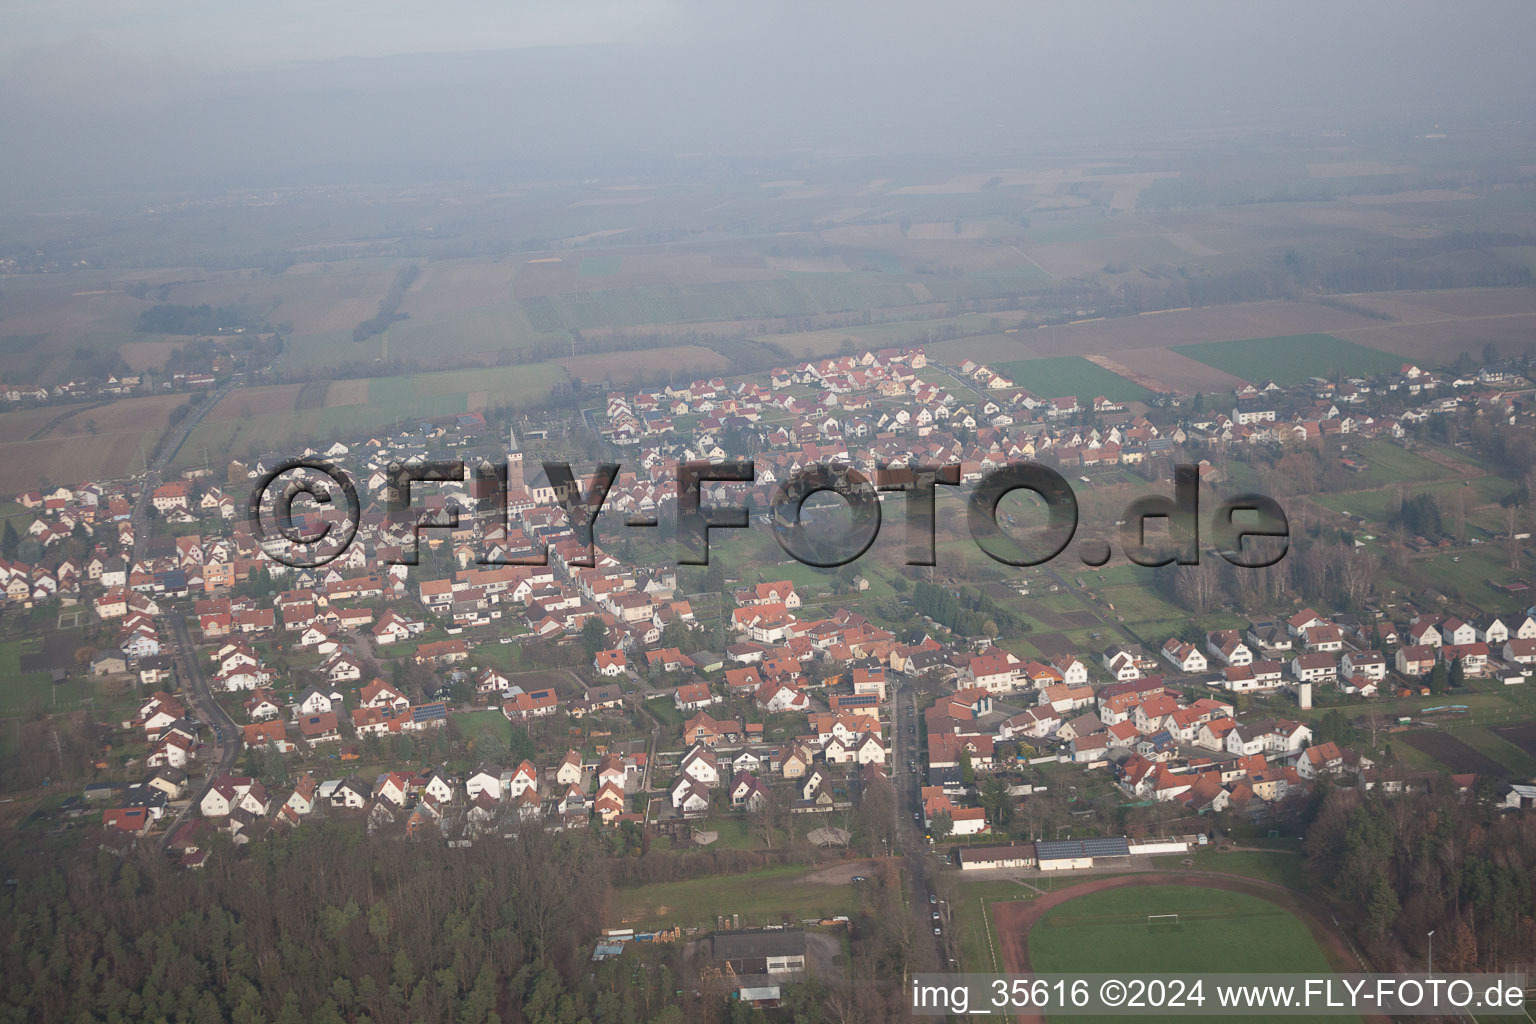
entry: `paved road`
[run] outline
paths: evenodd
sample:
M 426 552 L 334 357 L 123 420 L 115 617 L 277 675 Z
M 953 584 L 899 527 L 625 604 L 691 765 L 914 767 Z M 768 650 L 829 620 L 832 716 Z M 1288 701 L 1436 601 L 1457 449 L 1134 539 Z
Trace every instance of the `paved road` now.
M 928 899 L 934 888 L 928 877 L 932 858 L 918 820 L 908 820 L 907 815 L 922 812 L 921 788 L 922 756 L 921 741 L 915 730 L 920 719 L 915 691 L 903 686 L 893 693 L 891 710 L 892 748 L 892 778 L 895 795 L 893 812 L 897 846 L 905 850 L 908 880 L 910 884 L 909 909 L 917 919 L 918 927 L 930 934 L 934 924 L 931 915 L 935 909 L 944 915 L 942 934 L 932 935 L 938 970 L 950 970 L 949 930 L 952 923 L 947 904 L 930 905 Z M 919 775 L 908 770 L 907 762 L 919 762 Z M 891 855 L 899 855 L 899 851 L 892 849 Z
M 203 724 L 214 730 L 214 745 L 218 760 L 192 797 L 189 805 L 172 823 L 162 844 L 166 845 L 183 817 L 199 806 L 215 778 L 230 773 L 242 747 L 239 729 L 231 718 L 213 698 L 210 686 L 202 671 L 184 616 L 178 611 L 168 617 L 177 648 L 183 685 L 182 689 Z
M 208 395 L 164 438 L 155 461 L 148 467 L 130 519 L 134 535 L 134 546 L 129 567 L 139 561 L 143 545 L 149 533 L 147 515 L 153 492 L 162 482 L 164 470 L 186 441 L 193 429 L 215 405 L 241 384 L 237 381 L 230 381 Z

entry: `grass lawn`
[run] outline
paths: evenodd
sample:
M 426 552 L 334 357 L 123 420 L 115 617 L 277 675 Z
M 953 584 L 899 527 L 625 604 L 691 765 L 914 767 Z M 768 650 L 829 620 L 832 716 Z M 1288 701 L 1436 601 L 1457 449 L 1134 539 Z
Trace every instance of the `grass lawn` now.
M 800 866 L 766 868 L 755 872 L 617 889 L 613 893 L 608 917 L 611 925 L 664 927 L 672 925 L 714 927 L 717 914 L 740 914 L 743 928 L 851 913 L 855 895 L 849 885 L 807 884 L 801 880 L 811 872 Z
M 1298 335 L 1193 344 L 1173 347 L 1173 351 L 1256 384 L 1271 380 L 1283 386 L 1301 383 L 1311 376 L 1330 378 L 1337 372 L 1353 376 L 1369 376 L 1394 371 L 1402 365 L 1402 359 L 1385 352 L 1324 334 Z
M 51 677 L 48 672 L 33 672 L 23 673 L 20 669 L 21 654 L 28 652 L 27 644 L 36 645 L 38 641 L 22 639 L 0 643 L 0 714 L 9 715 L 21 714 L 35 707 L 47 707 L 53 699 Z M 80 691 L 78 680 L 61 688 L 74 696 L 73 704 L 77 704 Z M 65 694 L 60 694 L 61 701 Z
M 1032 966 L 1038 972 L 1187 971 L 1191 964 L 1212 963 L 1210 951 L 1221 950 L 1220 966 L 1223 971 L 1262 973 L 1330 971 L 1329 964 L 1302 922 L 1280 906 L 1251 895 L 1190 886 L 1153 886 L 1126 887 L 1091 893 L 1062 904 L 1046 913 L 1032 930 L 1029 945 Z M 1180 929 L 1150 932 L 1146 923 L 1147 914 L 1179 913 Z
M 510 742 L 512 734 L 512 724 L 501 711 L 497 710 L 480 711 L 456 713 L 452 718 L 467 739 L 477 739 L 484 734 L 496 734 Z
M 996 950 L 996 937 L 988 934 L 991 925 L 988 907 L 992 903 L 1033 897 L 1034 892 L 1017 882 L 1009 880 L 968 880 L 961 879 L 952 909 L 954 935 L 958 944 L 962 969 L 971 972 L 1000 972 L 1004 969 Z
M 1093 892 L 1049 910 L 1029 933 L 1029 961 L 1037 973 L 1140 973 L 1175 977 L 1197 965 L 1208 972 L 1250 976 L 1271 973 L 1309 973 L 1328 976 L 1332 968 L 1304 923 L 1283 907 L 1246 894 L 1189 886 L 1134 886 Z M 1178 926 L 1147 927 L 1148 913 L 1178 913 Z M 1087 1020 L 1086 1016 L 1060 1016 L 1051 1019 Z M 1275 1017 L 1298 1022 L 1300 1016 Z M 1097 1019 L 1127 1020 L 1117 1015 Z
M 1402 447 L 1385 441 L 1372 441 L 1354 448 L 1349 454 L 1368 467 L 1355 477 L 1363 487 L 1374 487 L 1404 481 L 1418 481 L 1438 479 L 1453 475 L 1447 468 Z
M 717 832 L 717 840 L 707 848 L 712 849 L 727 849 L 756 850 L 763 849 L 761 838 L 754 828 L 752 822 L 743 818 L 730 818 L 710 819 L 700 824 L 701 830 Z
M 1309 883 L 1305 870 L 1304 858 L 1295 853 L 1272 852 L 1221 852 L 1207 848 L 1190 854 L 1153 857 L 1153 864 L 1160 869 L 1173 871 L 1185 870 L 1183 861 L 1192 859 L 1194 871 L 1218 872 L 1274 882 L 1295 889 L 1305 889 Z M 1290 847 L 1296 850 L 1297 844 L 1292 840 Z
M 516 672 L 524 668 L 520 644 L 481 643 L 474 650 L 473 661 L 482 666 L 494 668 L 505 674 Z
M 1054 907 L 1037 922 L 1028 936 L 1032 970 L 1041 973 L 1137 973 L 1169 976 L 1189 972 L 1194 964 L 1209 972 L 1254 975 L 1277 973 L 1331 974 L 1331 966 L 1302 921 L 1280 906 L 1251 895 L 1187 886 L 1134 886 L 1091 893 Z M 1154 929 L 1147 925 L 1147 914 L 1179 914 L 1179 925 Z
M 1148 397 L 1146 389 L 1080 356 L 1063 356 L 1023 360 L 997 364 L 991 368 L 1012 380 L 1014 384 L 1044 398 L 1075 396 L 1084 404 L 1091 403 L 1094 398 L 1101 395 L 1118 402 L 1142 401 Z
M 1106 605 L 1106 609 L 1130 622 L 1159 620 L 1181 617 L 1183 610 L 1168 601 L 1148 586 L 1134 586 L 1106 588 L 1099 592 Z
M 683 714 L 676 706 L 671 695 L 663 696 L 647 697 L 644 705 L 656 721 L 663 726 L 680 727 L 686 722 Z

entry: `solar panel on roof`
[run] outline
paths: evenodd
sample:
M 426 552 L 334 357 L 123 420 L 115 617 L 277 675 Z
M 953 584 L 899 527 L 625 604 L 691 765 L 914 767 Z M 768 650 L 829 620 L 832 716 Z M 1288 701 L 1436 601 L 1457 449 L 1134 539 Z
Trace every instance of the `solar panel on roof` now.
M 1129 856 L 1128 841 L 1123 837 L 1083 839 L 1083 846 L 1087 854 L 1094 857 Z
M 417 706 L 413 710 L 413 717 L 415 721 L 421 722 L 446 718 L 446 706 L 440 703 Z
M 1039 860 L 1067 859 L 1085 856 L 1081 841 L 1075 840 L 1043 840 L 1037 842 L 1037 855 Z
M 1096 857 L 1129 856 L 1128 841 L 1125 837 L 1109 837 L 1078 840 L 1049 840 L 1037 842 L 1037 854 L 1040 861 Z

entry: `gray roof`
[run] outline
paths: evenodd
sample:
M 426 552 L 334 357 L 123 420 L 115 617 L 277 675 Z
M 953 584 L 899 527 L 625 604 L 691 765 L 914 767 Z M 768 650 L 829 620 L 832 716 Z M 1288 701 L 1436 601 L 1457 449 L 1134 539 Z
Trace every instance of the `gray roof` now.
M 806 948 L 805 933 L 801 930 L 782 930 L 758 929 L 714 933 L 711 938 L 713 958 L 717 961 L 766 957 L 791 956 L 803 956 Z
M 1035 845 L 1039 862 L 1090 857 L 1129 856 L 1128 839 L 1121 837 L 1074 840 L 1038 841 Z

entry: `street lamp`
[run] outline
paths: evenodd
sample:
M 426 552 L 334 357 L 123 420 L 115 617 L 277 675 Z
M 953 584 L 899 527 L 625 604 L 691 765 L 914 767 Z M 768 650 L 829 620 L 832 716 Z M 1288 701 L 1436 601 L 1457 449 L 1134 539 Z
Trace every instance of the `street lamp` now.
M 1435 930 L 1431 930 L 1427 932 L 1428 945 L 1427 962 L 1427 973 L 1432 976 L 1433 970 L 1433 962 L 1432 955 L 1433 949 L 1432 940 Z

